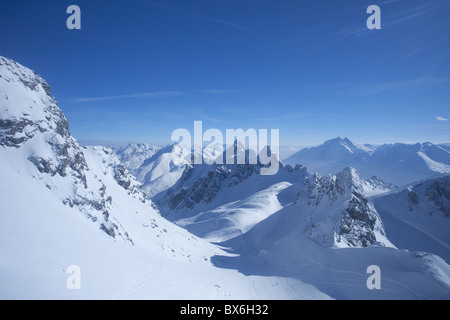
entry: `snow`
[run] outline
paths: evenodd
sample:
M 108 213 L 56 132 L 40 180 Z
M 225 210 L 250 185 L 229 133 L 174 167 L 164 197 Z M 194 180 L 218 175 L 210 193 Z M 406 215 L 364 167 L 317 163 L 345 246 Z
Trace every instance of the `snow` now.
M 384 195 L 374 197 L 372 200 L 384 223 L 386 232 L 389 238 L 397 247 L 407 249 L 411 251 L 422 251 L 432 253 L 438 255 L 449 263 L 450 261 L 450 237 L 449 233 L 450 225 L 450 219 L 438 208 L 434 202 L 430 200 L 429 191 L 433 189 L 435 183 L 440 181 L 445 182 L 446 176 L 442 176 L 435 178 L 427 179 L 410 186 L 404 188 Z M 415 197 L 411 196 L 414 194 L 418 195 Z
M 65 128 L 63 114 L 41 84 L 43 80 L 27 69 L 9 60 L 0 58 L 0 112 L 2 124 L 0 152 L 2 182 L 0 186 L 1 211 L 0 244 L 0 299 L 301 299 L 305 298 L 320 299 L 330 298 L 312 286 L 295 279 L 275 277 L 246 276 L 236 271 L 216 267 L 211 261 L 217 256 L 234 257 L 221 248 L 195 236 L 161 217 L 156 207 L 140 189 L 137 181 L 123 169 L 122 165 L 111 149 L 100 147 L 81 148 Z M 66 283 L 69 276 L 66 271 L 71 264 L 81 267 L 81 290 L 68 290 Z M 38 156 L 47 162 L 49 171 L 32 162 L 33 156 Z M 21 123 L 21 119 L 29 120 L 24 128 L 11 126 Z M 20 79 L 27 81 L 36 89 L 30 90 Z M 115 233 L 108 233 L 102 228 L 106 224 Z M 28 104 L 34 104 L 33 99 L 37 99 L 35 107 L 29 108 Z M 27 125 L 31 128 L 32 135 L 27 135 Z M 59 171 L 66 161 L 70 165 Z
M 258 192 L 247 198 L 223 205 L 213 210 L 203 212 L 193 217 L 182 219 L 175 221 L 176 224 L 185 228 L 189 231 L 211 242 L 222 242 L 249 231 L 254 225 L 268 217 L 282 208 L 277 198 L 279 193 L 293 185 L 286 182 L 282 182 L 272 186 L 265 190 Z
M 115 148 L 113 149 L 119 158 L 122 163 L 129 171 L 133 172 L 143 165 L 145 161 L 153 156 L 157 152 L 162 148 L 144 143 L 141 144 L 129 144 L 128 146 Z
M 274 214 L 257 225 L 247 233 L 224 244 L 240 255 L 232 258 L 224 258 L 220 265 L 224 265 L 230 268 L 235 268 L 247 274 L 274 275 L 294 278 L 306 283 L 314 284 L 318 289 L 336 299 L 449 299 L 448 283 L 449 269 L 447 264 L 438 258 L 427 260 L 409 252 L 393 248 L 376 246 L 365 248 L 348 248 L 340 249 L 324 247 L 304 234 L 302 226 L 306 220 L 298 211 L 292 210 L 288 211 L 284 210 Z M 366 272 L 367 266 L 377 265 L 381 268 L 382 290 L 378 291 L 370 291 L 365 287 L 368 276 Z M 430 270 L 437 270 L 434 275 Z
M 68 131 L 68 124 L 46 82 L 30 70 L 8 59 L 0 57 L 0 202 L 0 299 L 332 299 L 450 299 L 450 241 L 449 237 L 450 175 L 444 174 L 397 189 L 375 176 L 366 181 L 355 168 L 345 167 L 336 174 L 320 176 L 301 167 L 281 166 L 277 176 L 260 176 L 258 165 L 226 166 L 190 165 L 191 150 L 175 145 L 159 148 L 141 144 L 118 150 L 102 147 L 81 147 Z M 369 156 L 394 163 L 390 170 L 398 170 L 397 162 L 416 165 L 416 176 L 446 169 L 447 149 L 427 143 L 411 146 L 380 146 Z M 339 156 L 342 164 L 356 155 L 361 162 L 369 150 L 339 138 L 318 151 Z M 367 266 L 380 265 L 382 290 L 367 290 Z M 69 290 L 65 284 L 69 276 L 66 271 L 72 264 L 81 268 L 81 290 Z
M 418 154 L 425 162 L 428 167 L 434 172 L 439 173 L 450 173 L 450 165 L 443 164 L 433 160 L 424 153 L 425 152 L 419 151 Z
M 215 254 L 230 256 L 219 249 L 175 226 L 154 214 L 149 216 L 159 225 L 161 230 L 166 229 L 168 233 L 150 229 L 139 236 L 139 226 L 132 211 L 127 220 L 120 221 L 128 229 L 136 245 L 131 245 L 122 241 L 116 241 L 105 234 L 76 210 L 56 201 L 53 192 L 44 190 L 41 181 L 1 166 L 1 176 L 11 181 L 15 181 L 15 185 L 0 184 L 2 199 L 2 222 L 0 236 L 0 299 L 227 299 L 272 299 L 327 298 L 313 287 L 294 280 L 262 277 L 258 276 L 246 277 L 234 271 L 215 268 L 210 261 Z M 66 289 L 66 268 L 73 264 L 81 266 L 81 291 Z M 279 289 L 274 291 L 272 285 L 275 281 L 279 283 Z M 139 209 L 135 202 L 134 207 L 127 206 L 128 211 Z M 291 287 L 297 288 L 297 292 L 288 293 Z M 22 201 L 25 194 L 27 201 Z
M 179 179 L 191 161 L 191 150 L 181 145 L 171 145 L 158 150 L 148 158 L 144 159 L 139 167 L 131 167 L 131 171 L 143 185 L 143 190 L 151 197 L 152 197 L 166 190 L 174 185 Z
M 450 173 L 450 152 L 444 146 L 440 146 L 429 143 L 406 144 L 400 143 L 389 145 L 388 144 L 378 147 L 367 145 L 362 146 L 355 144 L 348 139 L 337 138 L 326 142 L 322 145 L 315 147 L 306 148 L 288 158 L 284 162 L 291 165 L 298 164 L 306 166 L 310 171 L 318 172 L 322 175 L 335 174 L 347 167 L 352 167 L 358 170 L 366 180 L 373 176 L 377 176 L 387 182 L 401 186 L 442 173 Z

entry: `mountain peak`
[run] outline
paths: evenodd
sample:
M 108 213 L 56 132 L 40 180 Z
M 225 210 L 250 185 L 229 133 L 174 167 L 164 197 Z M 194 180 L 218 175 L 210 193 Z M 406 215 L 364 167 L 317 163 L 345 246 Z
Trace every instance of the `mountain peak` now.
M 37 168 L 39 172 L 64 177 L 68 175 L 74 177 L 77 181 L 86 186 L 85 170 L 88 166 L 76 140 L 71 137 L 69 130 L 69 124 L 54 98 L 50 94 L 48 83 L 33 71 L 7 58 L 0 57 L 0 146 L 18 149 L 26 145 L 31 152 L 28 159 Z
M 354 144 L 351 140 L 346 137 L 343 139 L 342 140 L 343 142 L 347 144 L 354 145 Z
M 326 141 L 323 145 L 323 146 L 330 147 L 332 146 L 337 147 L 343 147 L 349 151 L 349 152 L 353 152 L 358 149 L 360 148 L 351 141 L 351 140 L 346 137 L 345 138 L 337 137 L 337 138 Z
M 346 192 L 353 191 L 357 191 L 362 194 L 364 193 L 363 187 L 364 183 L 359 173 L 356 169 L 349 167 L 347 167 L 342 171 L 336 175 L 336 184 L 343 190 L 348 191 Z
M 343 138 L 339 136 L 337 137 L 336 138 L 327 140 L 325 143 L 329 142 L 330 143 L 341 143 L 341 142 L 353 144 L 351 140 L 346 137 Z

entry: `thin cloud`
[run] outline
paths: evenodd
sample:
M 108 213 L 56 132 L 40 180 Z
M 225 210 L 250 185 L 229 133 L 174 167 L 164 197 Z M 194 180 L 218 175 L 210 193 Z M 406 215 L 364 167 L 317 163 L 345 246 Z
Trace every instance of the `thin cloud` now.
M 369 34 L 374 32 L 368 29 L 368 28 L 364 26 L 365 27 L 359 27 L 346 29 L 330 33 L 330 34 L 333 38 L 338 37 L 342 38 L 340 39 L 333 39 L 334 42 L 337 42 L 339 40 L 345 39 L 349 37 L 355 36 L 359 36 L 363 34 Z
M 435 128 L 439 129 L 442 128 L 446 129 L 450 128 L 450 125 L 442 125 L 424 124 L 411 124 L 413 125 L 408 125 L 390 126 L 376 126 L 373 128 L 396 128 L 394 129 L 403 128 Z
M 308 113 L 296 112 L 292 112 L 290 113 L 279 113 L 278 115 L 274 115 L 267 117 L 262 117 L 253 119 L 253 120 L 258 121 L 275 121 L 288 120 L 304 118 L 313 118 L 322 119 L 328 117 L 336 118 L 339 117 L 343 117 L 343 115 L 342 114 L 334 113 Z
M 198 90 L 198 92 L 212 94 L 227 94 L 237 93 L 241 92 L 238 90 L 219 90 L 213 89 L 211 90 Z
M 227 113 L 234 114 L 241 114 L 246 112 L 245 108 L 227 108 L 229 107 L 220 109 L 220 111 Z
M 438 4 L 429 2 L 418 6 L 414 6 L 409 9 L 397 14 L 389 19 L 384 25 L 386 27 L 390 27 L 395 26 L 401 24 L 407 24 L 411 23 L 415 20 L 426 18 L 429 18 L 431 14 L 432 14 L 448 4 L 444 3 Z
M 97 97 L 83 98 L 76 99 L 69 101 L 75 103 L 90 102 L 94 102 L 110 100 L 130 99 L 135 98 L 151 97 L 164 96 L 174 96 L 184 94 L 181 92 L 173 91 L 171 91 L 167 92 L 152 92 L 126 95 L 110 96 Z
M 403 89 L 422 88 L 442 84 L 450 81 L 450 78 L 446 77 L 424 77 L 420 78 L 411 79 L 381 83 L 344 83 L 328 85 L 313 86 L 310 89 L 317 94 L 330 94 L 346 96 L 360 96 L 376 94 L 388 91 Z
M 203 120 L 207 121 L 216 122 L 221 122 L 221 120 L 219 119 L 213 118 L 208 116 L 204 113 L 200 113 L 198 116 Z
M 441 116 L 437 116 L 436 119 L 436 120 L 441 121 L 447 121 L 449 120 Z
M 155 2 L 146 0 L 141 0 L 144 2 L 151 5 L 166 9 L 172 11 L 187 15 L 188 15 L 201 19 L 221 24 L 229 26 L 235 28 L 247 31 L 251 31 L 252 32 L 253 31 L 241 25 L 231 22 L 219 19 L 209 17 L 198 14 L 191 12 L 182 10 Z
M 415 55 L 423 50 L 423 48 L 419 48 L 417 49 L 416 49 L 410 52 L 399 58 L 399 62 L 400 61 L 404 60 L 410 57 Z

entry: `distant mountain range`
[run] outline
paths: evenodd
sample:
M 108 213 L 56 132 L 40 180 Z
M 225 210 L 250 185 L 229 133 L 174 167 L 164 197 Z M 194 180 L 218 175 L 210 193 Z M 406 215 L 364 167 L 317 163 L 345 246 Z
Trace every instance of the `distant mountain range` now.
M 330 140 L 319 146 L 306 148 L 301 150 L 285 160 L 284 162 L 291 165 L 300 164 L 306 166 L 308 170 L 317 172 L 323 175 L 330 174 L 334 174 L 342 170 L 346 167 L 352 167 L 358 170 L 364 179 L 373 176 L 377 176 L 388 182 L 401 186 L 409 183 L 439 174 L 446 173 L 450 173 L 450 147 L 443 145 L 436 145 L 429 143 L 406 144 L 402 143 L 390 144 L 386 144 L 381 146 L 363 145 L 356 144 L 346 138 L 338 138 Z

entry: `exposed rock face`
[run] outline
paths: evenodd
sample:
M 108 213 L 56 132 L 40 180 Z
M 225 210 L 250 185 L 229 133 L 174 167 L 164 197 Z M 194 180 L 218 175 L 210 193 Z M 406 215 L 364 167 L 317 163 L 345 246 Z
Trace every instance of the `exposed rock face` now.
M 208 170 L 205 176 L 199 178 L 189 185 L 174 193 L 169 192 L 162 202 L 166 203 L 170 210 L 174 210 L 186 207 L 187 208 L 191 208 L 201 203 L 210 203 L 216 196 L 219 191 L 226 186 L 230 187 L 238 184 L 257 172 L 257 170 L 254 166 L 246 165 L 238 165 L 230 169 L 225 166 L 214 166 Z M 179 182 L 179 185 L 183 185 L 194 175 L 196 170 L 201 170 L 207 168 L 203 165 L 200 167 L 188 167 Z
M 347 207 L 346 212 L 343 216 L 340 230 L 339 231 L 339 236 L 346 239 L 352 246 L 366 247 L 376 242 L 376 237 L 374 233 L 376 221 L 378 217 L 372 208 L 368 204 L 368 200 L 361 194 L 354 192 L 352 195 Z
M 36 73 L 6 58 L 0 57 L 1 79 L 5 92 L 0 98 L 3 96 L 2 107 L 0 115 L 0 146 L 16 148 L 20 148 L 25 143 L 36 137 L 36 144 L 45 143 L 51 148 L 39 148 L 29 159 L 41 173 L 63 176 L 70 175 L 79 183 L 86 187 L 86 179 L 84 171 L 87 167 L 86 162 L 77 142 L 71 136 L 69 130 L 69 124 L 63 113 L 59 108 L 55 99 L 51 96 L 49 85 Z M 43 149 L 51 149 L 46 154 Z M 17 91 L 21 87 L 21 91 Z
M 55 99 L 51 96 L 50 87 L 41 77 L 34 72 L 7 58 L 0 57 L 0 148 L 5 148 L 11 151 L 15 150 L 27 159 L 34 166 L 36 171 L 34 177 L 40 180 L 47 181 L 47 188 L 54 190 L 64 204 L 72 207 L 76 207 L 91 220 L 99 224 L 100 229 L 112 237 L 119 237 L 132 242 L 128 234 L 115 219 L 110 218 L 110 212 L 113 205 L 113 200 L 100 176 L 90 174 L 85 155 L 86 149 L 81 148 L 78 143 L 71 135 L 69 131 L 69 124 Z M 116 182 L 132 196 L 154 208 L 156 208 L 142 191 L 140 185 L 128 172 L 117 158 L 112 150 L 107 148 L 92 148 L 103 161 L 105 177 L 112 176 Z
M 298 196 L 297 202 L 304 203 L 314 211 L 319 213 L 312 215 L 312 220 L 311 225 L 306 232 L 311 238 L 318 240 L 322 244 L 334 246 L 366 247 L 378 242 L 376 233 L 383 235 L 385 234 L 381 220 L 376 211 L 369 203 L 364 190 L 365 181 L 361 179 L 358 172 L 351 168 L 347 168 L 335 176 L 331 176 L 321 177 L 316 173 L 306 180 L 307 189 Z M 334 237 L 330 236 L 334 232 Z
M 414 185 L 406 187 L 398 192 L 395 197 L 405 197 L 405 202 L 408 207 L 410 212 L 420 212 L 432 216 L 437 213 L 442 215 L 447 218 L 450 217 L 450 175 L 444 175 L 432 178 L 419 182 Z
M 444 217 L 450 217 L 450 176 L 446 176 L 441 179 L 434 182 L 426 191 L 426 195 L 429 201 L 433 203 L 439 210 L 441 212 L 446 216 Z

